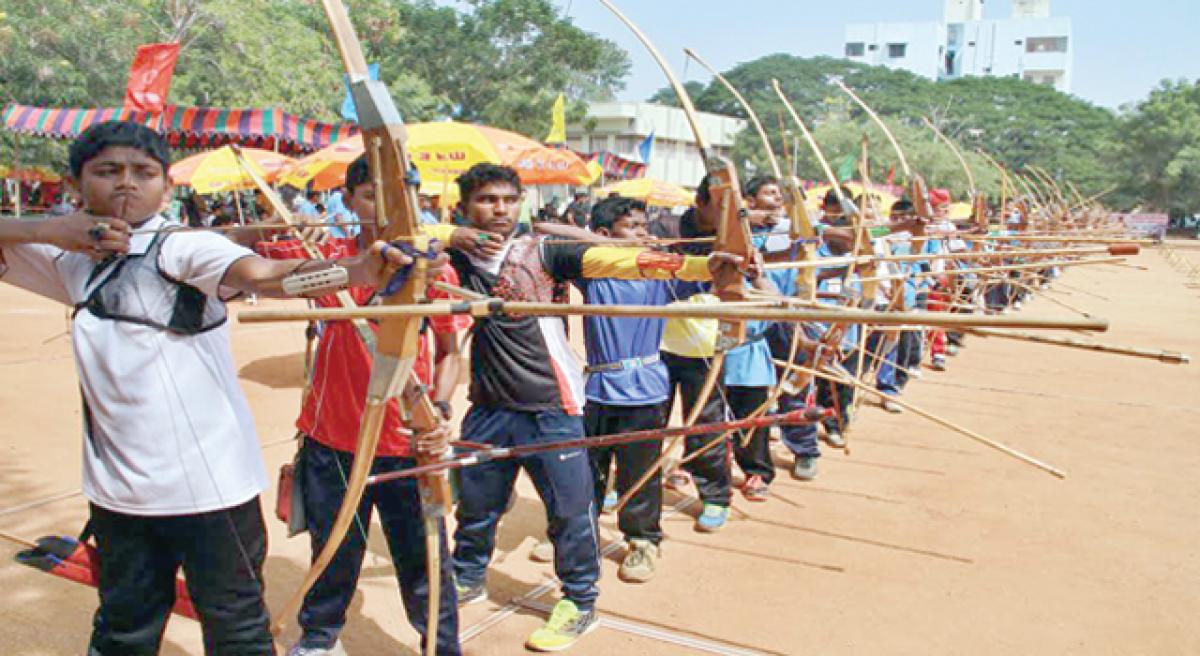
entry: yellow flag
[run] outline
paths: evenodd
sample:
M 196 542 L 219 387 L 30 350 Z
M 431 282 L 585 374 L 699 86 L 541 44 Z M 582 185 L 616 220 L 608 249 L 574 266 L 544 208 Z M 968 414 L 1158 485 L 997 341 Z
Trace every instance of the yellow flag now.
M 544 141 L 547 143 L 563 143 L 566 141 L 565 128 L 565 96 L 561 92 L 552 106 L 552 126 L 548 135 Z

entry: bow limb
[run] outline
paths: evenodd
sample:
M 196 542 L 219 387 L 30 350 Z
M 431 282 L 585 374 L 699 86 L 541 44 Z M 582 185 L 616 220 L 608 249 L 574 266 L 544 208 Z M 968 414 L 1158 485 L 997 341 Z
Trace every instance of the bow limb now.
M 381 319 L 354 460 L 345 495 L 327 541 L 298 591 L 292 596 L 273 628 L 278 633 L 284 620 L 295 613 L 307 592 L 328 566 L 355 518 L 375 456 L 388 404 L 397 399 L 407 424 L 416 434 L 438 427 L 439 417 L 423 387 L 406 385 L 419 350 L 419 320 L 401 317 Z M 414 189 L 405 183 L 410 165 L 404 146 L 407 132 L 384 83 L 370 79 L 361 47 L 341 0 L 323 0 L 323 5 L 349 77 L 376 189 L 376 212 L 383 240 L 411 239 L 422 247 L 416 216 L 417 201 Z M 436 654 L 441 593 L 440 558 L 442 522 L 450 495 L 445 474 L 431 474 L 421 477 L 419 485 L 425 528 L 429 602 L 425 640 L 425 654 Z M 397 293 L 384 299 L 384 306 L 414 303 L 425 297 L 425 262 L 418 257 L 410 276 Z M 417 454 L 418 464 L 437 459 Z
M 625 25 L 646 48 L 663 72 L 679 99 L 709 177 L 710 202 L 718 203 L 720 214 L 713 250 L 741 256 L 748 263 L 754 254 L 748 225 L 743 215 L 743 206 L 736 169 L 729 160 L 714 153 L 699 126 L 696 110 L 689 95 L 659 51 L 643 32 L 609 0 L 598 0 Z M 722 320 L 718 322 L 719 334 L 715 352 L 700 393 L 687 418 L 687 426 L 694 424 L 713 392 L 717 389 L 727 351 L 744 341 L 746 329 L 744 321 Z M 713 291 L 721 301 L 745 301 L 745 275 L 740 271 L 726 266 L 713 276 Z M 660 470 L 683 437 L 677 437 L 665 448 L 660 456 L 617 503 L 617 512 Z
M 775 178 L 782 180 L 783 176 L 782 171 L 771 144 L 770 140 L 760 119 L 743 95 L 719 72 L 702 59 L 695 51 L 689 48 L 684 48 L 685 54 L 699 64 L 719 81 L 734 97 L 745 110 L 760 139 L 767 154 L 769 163 Z
M 853 217 L 858 217 L 858 210 L 850 200 L 844 196 L 841 186 L 826 158 L 811 132 L 801 118 L 788 98 L 777 80 L 772 80 L 773 88 L 796 125 L 800 130 L 837 197 L 841 206 L 846 211 L 850 211 Z M 831 324 L 820 342 L 823 347 L 832 344 L 840 344 L 844 327 L 837 324 Z M 791 384 L 800 389 L 807 387 L 812 381 L 811 375 L 804 378 L 794 376 Z M 815 269 L 812 280 L 812 289 L 816 289 Z M 853 262 L 847 272 L 847 278 L 853 269 Z M 811 232 L 815 238 L 816 234 L 815 229 Z M 815 252 L 810 255 L 815 259 Z
M 972 204 L 972 217 L 977 227 L 986 230 L 988 226 L 986 211 L 986 197 L 979 192 L 976 178 L 960 148 L 950 139 L 927 117 L 922 116 L 922 120 L 944 144 L 948 146 L 960 163 L 967 177 Z
M 793 244 L 793 258 L 800 261 L 812 261 L 816 259 L 816 245 L 817 233 L 805 205 L 805 197 L 798 179 L 794 176 L 784 177 L 768 136 L 758 115 L 743 95 L 720 73 L 702 59 L 691 48 L 685 48 L 684 52 L 709 72 L 724 86 L 743 108 L 759 136 L 767 155 L 773 174 L 783 188 L 786 212 L 789 218 L 789 237 Z M 796 297 L 809 302 L 815 302 L 817 289 L 816 268 L 798 268 L 795 276 L 796 288 Z M 748 416 L 758 417 L 770 410 L 788 387 L 777 383 L 765 402 Z M 801 322 L 794 322 L 788 361 L 794 361 L 798 353 L 803 331 Z M 744 435 L 742 441 L 744 446 L 753 437 L 753 431 Z M 694 459 L 699 453 L 693 453 L 689 458 Z
M 872 120 L 883 132 L 895 151 L 905 175 L 906 183 L 911 186 L 912 199 L 918 216 L 929 219 L 932 215 L 928 202 L 924 180 L 918 175 L 914 174 L 898 141 L 890 129 L 877 113 L 858 95 L 851 90 L 841 79 L 833 78 L 833 83 L 846 94 L 861 108 L 865 111 Z
M 922 116 L 922 120 L 927 127 L 949 148 L 959 161 L 967 177 L 970 193 L 973 200 L 978 194 L 977 183 L 974 174 L 970 168 L 963 154 L 956 144 L 951 140 L 927 117 Z

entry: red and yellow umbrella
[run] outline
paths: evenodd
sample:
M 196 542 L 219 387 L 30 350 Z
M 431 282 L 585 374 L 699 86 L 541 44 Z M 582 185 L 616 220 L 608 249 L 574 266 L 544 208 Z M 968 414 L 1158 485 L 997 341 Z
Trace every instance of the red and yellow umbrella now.
M 191 186 L 197 193 L 207 194 L 254 188 L 253 180 L 237 161 L 232 150 L 228 145 L 217 149 L 196 154 L 174 163 L 170 168 L 169 175 L 174 184 Z M 241 151 L 248 163 L 256 173 L 269 181 L 273 180 L 282 171 L 295 165 L 296 159 L 267 150 L 242 147 Z
M 445 186 L 453 186 L 455 178 L 477 163 L 486 162 L 510 166 L 515 169 L 524 184 L 585 184 L 591 176 L 586 164 L 571 151 L 550 148 L 516 133 L 491 127 L 447 121 L 411 124 L 407 126 L 408 139 L 406 147 L 422 178 L 424 190 L 435 194 Z M 279 179 L 283 182 L 300 188 L 312 181 L 313 189 L 322 190 L 337 187 L 344 182 L 346 169 L 363 151 L 361 136 L 357 135 L 337 142 L 302 159 Z

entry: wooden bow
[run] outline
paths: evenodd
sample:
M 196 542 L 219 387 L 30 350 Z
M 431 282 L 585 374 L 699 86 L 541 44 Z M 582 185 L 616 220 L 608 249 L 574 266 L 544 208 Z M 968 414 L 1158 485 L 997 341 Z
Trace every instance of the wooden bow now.
M 366 401 L 352 468 L 344 498 L 326 542 L 301 586 L 284 607 L 272 627 L 277 634 L 300 607 L 305 595 L 329 565 L 354 521 L 375 456 L 388 405 L 393 400 L 398 400 L 405 423 L 416 434 L 436 428 L 441 420 L 425 389 L 408 383 L 419 348 L 419 318 L 380 318 Z M 346 10 L 340 0 L 323 0 L 323 5 L 348 74 L 376 192 L 376 213 L 382 241 L 409 240 L 417 251 L 428 247 L 418 230 L 416 190 L 406 182 L 411 166 L 405 147 L 406 131 L 399 113 L 384 83 L 370 78 L 362 50 Z M 442 524 L 450 497 L 446 475 L 434 473 L 421 477 L 419 485 L 425 528 L 429 600 L 424 653 L 436 654 L 441 591 L 440 560 Z M 412 304 L 424 299 L 426 282 L 424 259 L 417 258 L 407 279 L 397 292 L 383 299 L 384 306 Z M 418 465 L 436 459 L 417 454 Z
M 609 0 L 598 0 L 633 32 L 662 70 L 680 101 L 708 175 L 710 202 L 716 202 L 720 208 L 720 218 L 713 250 L 741 256 L 748 263 L 753 256 L 754 250 L 740 192 L 740 185 L 735 167 L 728 159 L 714 153 L 699 125 L 696 110 L 689 95 L 664 58 L 645 34 Z M 689 426 L 695 423 L 720 379 L 727 350 L 735 347 L 744 341 L 746 330 L 744 320 L 720 320 L 716 350 L 699 395 L 685 422 Z M 742 272 L 725 266 L 714 275 L 713 291 L 720 300 L 738 302 L 746 300 L 745 278 Z M 677 438 L 664 449 L 660 457 L 626 493 L 618 502 L 616 512 L 658 472 L 682 438 Z

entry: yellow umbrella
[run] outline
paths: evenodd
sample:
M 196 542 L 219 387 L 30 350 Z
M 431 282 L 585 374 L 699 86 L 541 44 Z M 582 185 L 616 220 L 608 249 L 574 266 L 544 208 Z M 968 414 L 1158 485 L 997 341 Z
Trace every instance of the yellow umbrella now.
M 218 149 L 197 154 L 179 161 L 171 166 L 169 174 L 173 184 L 191 186 L 199 195 L 247 189 L 255 187 L 252 177 L 241 167 L 229 145 Z M 296 164 L 293 158 L 263 149 L 242 148 L 241 152 L 254 172 L 268 181 L 272 180 L 284 169 Z
M 598 191 L 598 196 L 602 198 L 614 194 L 624 197 L 642 200 L 648 205 L 670 207 L 691 205 L 694 200 L 694 195 L 683 188 L 674 184 L 660 180 L 644 178 L 625 180 L 603 188 Z
M 950 205 L 949 212 L 949 219 L 954 220 L 963 220 L 968 219 L 972 216 L 973 208 L 971 203 L 961 202 L 957 202 Z
M 890 211 L 892 205 L 899 199 L 895 195 L 873 184 L 869 191 L 874 206 L 880 214 L 885 215 Z M 814 211 L 820 207 L 825 196 L 832 187 L 827 184 L 816 186 L 806 191 L 807 197 L 806 205 Z M 846 182 L 842 186 L 851 190 L 852 200 L 862 194 L 863 186 L 858 182 Z
M 455 179 L 473 165 L 483 162 L 507 165 L 515 169 L 523 183 L 532 185 L 543 184 L 584 184 L 590 179 L 590 173 L 585 163 L 571 151 L 551 148 L 516 133 L 486 126 L 447 121 L 408 124 L 406 147 L 422 178 L 424 192 L 438 193 L 446 179 L 453 185 Z M 314 189 L 323 190 L 343 185 L 347 167 L 364 152 L 361 137 L 357 135 L 333 144 L 302 159 L 281 178 L 282 182 L 301 188 L 311 182 Z

